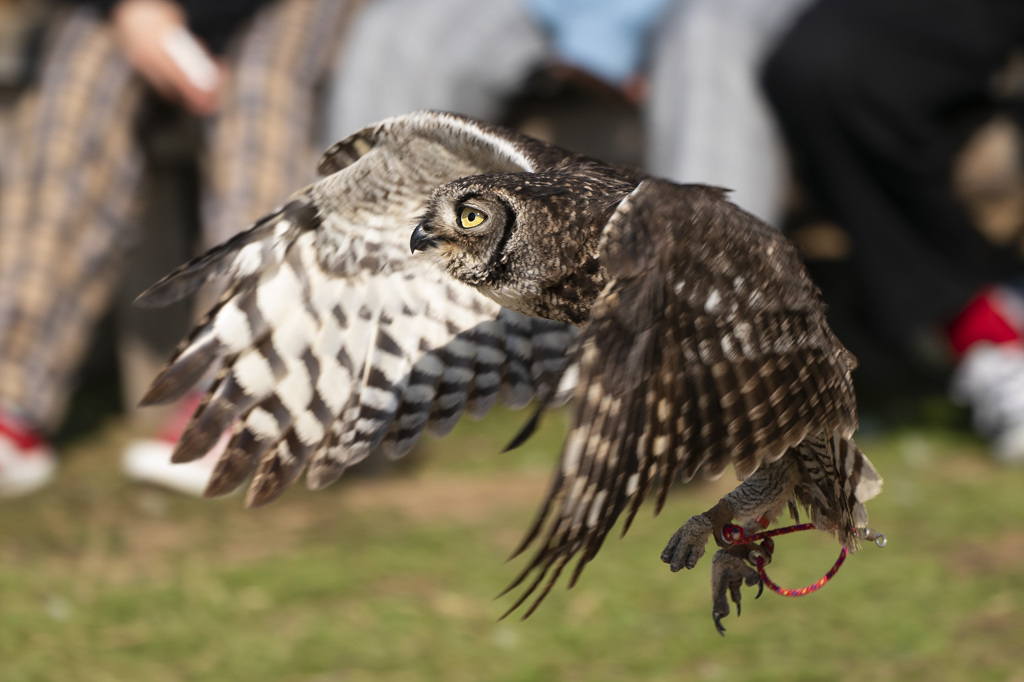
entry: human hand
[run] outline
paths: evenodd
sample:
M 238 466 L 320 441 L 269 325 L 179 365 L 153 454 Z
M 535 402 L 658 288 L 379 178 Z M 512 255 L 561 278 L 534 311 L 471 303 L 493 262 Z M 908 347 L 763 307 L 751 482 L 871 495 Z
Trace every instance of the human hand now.
M 185 14 L 178 5 L 170 0 L 121 0 L 112 8 L 111 21 L 115 36 L 131 66 L 161 95 L 179 103 L 193 113 L 202 116 L 213 114 L 218 107 L 223 79 L 223 68 L 188 30 Z

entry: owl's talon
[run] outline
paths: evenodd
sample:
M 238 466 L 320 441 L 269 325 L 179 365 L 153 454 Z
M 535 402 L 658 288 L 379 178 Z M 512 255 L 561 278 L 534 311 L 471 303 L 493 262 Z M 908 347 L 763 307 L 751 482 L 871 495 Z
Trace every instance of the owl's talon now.
M 764 562 L 765 565 L 771 563 L 772 554 L 763 547 L 758 545 L 749 545 L 750 549 L 746 556 L 747 561 L 752 565 L 756 565 L 759 560 Z
M 726 628 L 722 625 L 720 617 L 717 613 L 713 612 L 713 619 L 717 632 L 724 638 L 726 632 Z
M 750 546 L 740 546 L 717 551 L 712 560 L 712 578 L 713 618 L 717 631 L 724 636 L 725 629 L 720 620 L 730 613 L 729 599 L 736 605 L 736 614 L 738 618 L 741 611 L 741 588 L 743 584 L 750 586 L 757 584 L 759 588 L 757 596 L 759 597 L 763 590 L 763 585 L 757 572 L 744 561 Z

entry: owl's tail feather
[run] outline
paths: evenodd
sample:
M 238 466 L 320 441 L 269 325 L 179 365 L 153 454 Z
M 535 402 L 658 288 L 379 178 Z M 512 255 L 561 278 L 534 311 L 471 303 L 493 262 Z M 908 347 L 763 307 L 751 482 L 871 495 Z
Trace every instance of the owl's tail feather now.
M 868 519 L 865 503 L 876 496 L 881 492 L 883 481 L 877 470 L 866 456 L 851 439 L 844 439 L 840 442 L 839 453 L 839 465 L 845 473 L 844 480 L 844 490 L 853 519 L 854 526 L 858 528 L 866 528 Z M 845 538 L 845 542 L 853 548 L 856 544 L 856 538 Z

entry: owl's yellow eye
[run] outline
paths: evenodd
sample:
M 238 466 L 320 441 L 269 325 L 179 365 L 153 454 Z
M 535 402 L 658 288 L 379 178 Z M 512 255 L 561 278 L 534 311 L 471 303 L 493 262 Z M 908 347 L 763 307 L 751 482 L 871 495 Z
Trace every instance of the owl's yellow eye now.
M 487 219 L 487 215 L 478 209 L 468 206 L 464 206 L 460 208 L 459 219 L 460 226 L 464 228 L 472 228 L 481 225 Z

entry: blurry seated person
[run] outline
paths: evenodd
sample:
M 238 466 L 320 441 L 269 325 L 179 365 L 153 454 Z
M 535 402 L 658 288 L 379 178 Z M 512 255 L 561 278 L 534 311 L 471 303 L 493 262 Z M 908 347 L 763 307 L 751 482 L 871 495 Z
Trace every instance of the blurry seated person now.
M 140 230 L 135 209 L 145 164 L 134 124 L 143 99 L 152 91 L 201 119 L 204 136 L 200 209 L 202 237 L 206 245 L 217 244 L 271 209 L 313 174 L 313 118 L 315 89 L 331 63 L 350 1 L 338 0 L 119 0 L 65 3 L 47 27 L 40 66 L 27 92 L 18 101 L 11 125 L 12 146 L 3 153 L 0 192 L 0 497 L 26 494 L 44 486 L 54 475 L 57 460 L 48 438 L 60 425 L 93 328 L 110 303 Z M 125 458 L 128 473 L 189 492 L 199 493 L 210 473 L 170 466 L 171 443 L 150 442 Z
M 1021 295 L 1024 264 L 1017 249 L 984 239 L 954 191 L 953 164 L 969 133 L 994 110 L 992 80 L 1024 40 L 1024 3 L 1008 0 L 819 0 L 799 19 L 767 60 L 764 76 L 767 91 L 814 205 L 850 235 L 855 289 L 872 335 L 906 357 L 916 354 L 925 338 L 942 335 L 956 361 L 952 394 L 971 408 L 976 430 L 990 440 L 993 454 L 1002 461 L 1024 463 L 1024 299 Z

